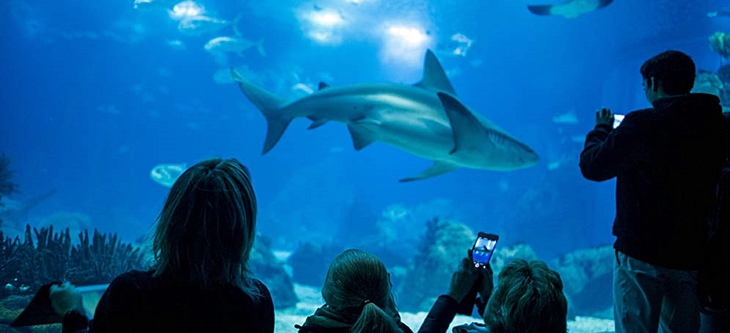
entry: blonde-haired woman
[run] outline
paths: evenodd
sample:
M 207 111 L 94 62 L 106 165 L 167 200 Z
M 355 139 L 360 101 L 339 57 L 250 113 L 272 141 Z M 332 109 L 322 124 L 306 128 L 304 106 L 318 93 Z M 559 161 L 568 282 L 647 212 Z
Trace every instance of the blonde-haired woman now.
M 274 328 L 274 311 L 272 299 L 266 286 L 252 276 L 247 267 L 255 236 L 257 204 L 248 169 L 237 160 L 214 158 L 196 164 L 184 172 L 172 187 L 156 224 L 153 245 L 156 262 L 150 271 L 131 271 L 120 275 L 113 280 L 99 302 L 93 320 L 88 324 L 90 332 L 253 332 L 272 333 Z M 51 293 L 52 304 L 57 313 L 64 315 L 63 332 L 75 332 L 86 329 L 87 321 L 79 294 L 69 285 L 53 286 Z
M 313 315 L 308 317 L 303 325 L 296 325 L 300 333 L 407 333 L 412 333 L 411 329 L 401 322 L 392 295 L 390 277 L 383 262 L 375 256 L 367 252 L 356 249 L 349 249 L 338 255 L 330 265 L 322 290 L 322 296 L 326 304 L 318 309 Z

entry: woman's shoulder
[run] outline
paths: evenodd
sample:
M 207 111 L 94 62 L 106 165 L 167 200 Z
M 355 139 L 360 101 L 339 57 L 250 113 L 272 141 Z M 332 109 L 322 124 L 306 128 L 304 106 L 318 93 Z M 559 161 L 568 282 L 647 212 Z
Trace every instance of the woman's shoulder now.
M 115 277 L 110 283 L 108 289 L 116 291 L 124 290 L 125 291 L 142 290 L 151 288 L 153 286 L 156 279 L 153 271 L 147 271 L 131 270 Z

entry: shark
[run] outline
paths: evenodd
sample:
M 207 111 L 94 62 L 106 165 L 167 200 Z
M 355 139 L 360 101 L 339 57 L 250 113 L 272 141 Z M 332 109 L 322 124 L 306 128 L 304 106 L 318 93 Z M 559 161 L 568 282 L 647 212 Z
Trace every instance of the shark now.
M 528 10 L 534 14 L 544 16 L 562 16 L 569 19 L 578 17 L 583 14 L 589 13 L 605 7 L 611 4 L 614 0 L 567 0 L 561 3 L 553 5 L 528 5 Z
M 388 144 L 420 157 L 434 161 L 432 166 L 413 176 L 399 179 L 400 183 L 421 180 L 442 175 L 462 167 L 485 170 L 508 171 L 531 167 L 538 163 L 539 157 L 530 147 L 461 102 L 438 60 L 431 50 L 427 50 L 424 62 L 424 72 L 422 80 L 414 84 L 386 83 L 365 83 L 342 86 L 332 86 L 320 81 L 318 91 L 295 100 L 289 101 L 253 84 L 234 69 L 230 69 L 232 78 L 246 97 L 261 111 L 267 122 L 267 132 L 262 152 L 262 156 L 274 148 L 291 122 L 297 118 L 307 118 L 312 121 L 308 129 L 315 129 L 329 122 L 344 123 L 349 131 L 355 151 L 359 151 L 377 141 Z

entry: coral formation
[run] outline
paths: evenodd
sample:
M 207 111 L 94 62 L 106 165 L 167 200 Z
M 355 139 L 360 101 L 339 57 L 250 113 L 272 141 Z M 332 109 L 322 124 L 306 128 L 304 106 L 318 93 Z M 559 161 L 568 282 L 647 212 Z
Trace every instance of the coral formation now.
M 612 285 L 614 250 L 611 245 L 578 250 L 552 261 L 550 267 L 560 273 L 564 286 L 564 291 L 571 301 L 568 306 L 575 315 L 588 315 L 595 316 L 595 314 L 611 308 L 613 303 L 612 294 Z
M 11 160 L 3 152 L 0 156 L 0 206 L 3 206 L 2 200 L 4 196 L 8 196 L 18 191 L 18 185 L 12 182 L 11 180 L 14 174 L 14 173 L 9 167 Z M 0 218 L 0 226 L 2 225 L 2 221 Z
M 255 243 L 250 259 L 249 263 L 252 273 L 266 285 L 270 292 L 276 309 L 282 309 L 297 306 L 298 298 L 294 290 L 292 279 L 287 273 L 282 265 L 274 255 L 271 249 L 272 240 L 265 236 L 257 235 Z
M 696 76 L 694 86 L 692 90 L 693 93 L 705 93 L 720 96 L 721 92 L 725 89 L 719 75 L 712 72 L 708 70 L 699 70 Z
M 294 282 L 320 288 L 323 284 L 331 261 L 344 249 L 338 246 L 330 245 L 325 245 L 315 242 L 306 241 L 301 243 L 286 261 L 292 268 L 292 274 Z
M 573 251 L 590 246 L 592 242 L 590 236 L 595 228 L 593 207 L 595 203 L 585 200 L 577 204 L 573 201 L 564 199 L 579 193 L 592 193 L 591 184 L 585 181 L 580 172 L 577 159 L 580 154 L 578 150 L 570 152 L 572 157 L 565 161 L 566 165 L 546 173 L 526 191 L 518 201 L 518 206 L 511 221 L 506 227 L 504 234 L 517 242 L 530 244 L 543 260 L 548 260 Z M 570 186 L 558 186 L 561 184 L 573 184 Z
M 103 234 L 96 230 L 90 238 L 88 231 L 79 234 L 79 243 L 73 246 L 69 229 L 54 234 L 53 226 L 37 229 L 26 225 L 23 241 L 20 237 L 8 237 L 0 230 L 0 285 L 4 286 L 0 291 L 0 331 L 16 332 L 7 327 L 27 305 L 41 285 L 54 281 L 68 280 L 77 285 L 102 284 L 111 282 L 114 277 L 123 272 L 134 269 L 145 269 L 140 250 L 119 240 L 116 234 Z M 60 325 L 42 325 L 17 331 L 27 332 L 60 332 Z
M 716 32 L 709 37 L 710 45 L 712 50 L 720 55 L 724 58 L 730 58 L 730 34 L 722 32 Z
M 118 239 L 116 234 L 108 235 L 95 230 L 93 236 L 89 237 L 88 231 L 79 234 L 80 244 L 72 245 L 69 229 L 59 233 L 53 233 L 53 227 L 37 229 L 27 225 L 23 242 L 19 237 L 6 237 L 0 230 L 0 264 L 0 284 L 5 286 L 0 293 L 0 298 L 13 294 L 34 294 L 41 285 L 53 281 L 67 280 L 78 285 L 98 284 L 109 283 L 114 277 L 123 272 L 134 269 L 145 269 L 139 249 Z
M 730 65 L 725 65 L 720 68 L 716 74 L 709 70 L 703 69 L 699 70 L 696 76 L 694 87 L 691 92 L 694 93 L 704 93 L 716 95 L 720 98 L 720 102 L 724 110 L 728 107 L 730 107 Z
M 411 262 L 403 282 L 400 286 L 398 307 L 405 311 L 428 311 L 435 301 L 437 297 L 447 291 L 453 271 L 458 267 L 459 260 L 467 255 L 467 251 L 471 246 L 476 236 L 474 232 L 467 226 L 461 223 L 442 220 L 435 218 L 426 223 L 426 232 L 418 245 L 416 253 Z
M 535 260 L 539 259 L 534 250 L 528 244 L 518 243 L 510 247 L 502 247 L 496 250 L 495 251 L 493 256 L 490 261 L 490 264 L 493 270 L 493 275 L 496 280 L 503 267 L 513 259 Z

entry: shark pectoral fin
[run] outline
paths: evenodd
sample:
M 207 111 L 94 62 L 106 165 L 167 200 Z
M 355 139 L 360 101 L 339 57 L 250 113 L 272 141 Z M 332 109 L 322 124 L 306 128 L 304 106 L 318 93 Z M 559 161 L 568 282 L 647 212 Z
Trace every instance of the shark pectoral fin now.
M 307 129 L 310 130 L 315 129 L 325 124 L 330 120 L 327 119 L 312 119 L 313 122 L 310 125 Z
M 438 96 L 450 121 L 454 140 L 454 147 L 450 153 L 453 154 L 460 150 L 471 145 L 481 139 L 478 137 L 484 133 L 484 129 L 479 121 L 465 106 L 453 97 L 444 93 L 438 93 Z
M 329 87 L 330 85 L 324 82 L 319 82 L 318 90 L 322 90 Z
M 348 124 L 347 126 L 351 136 L 355 150 L 359 151 L 375 141 L 368 132 L 362 130 L 355 126 Z
M 443 91 L 456 96 L 456 93 L 438 60 L 432 51 L 429 49 L 426 54 L 424 64 L 424 76 L 422 80 L 414 85 L 424 89 L 438 92 L 439 91 Z
M 407 178 L 401 179 L 400 178 L 399 182 L 407 182 L 429 178 L 441 175 L 449 172 L 459 168 L 459 166 L 454 164 L 437 161 L 435 161 L 434 165 L 415 176 Z

